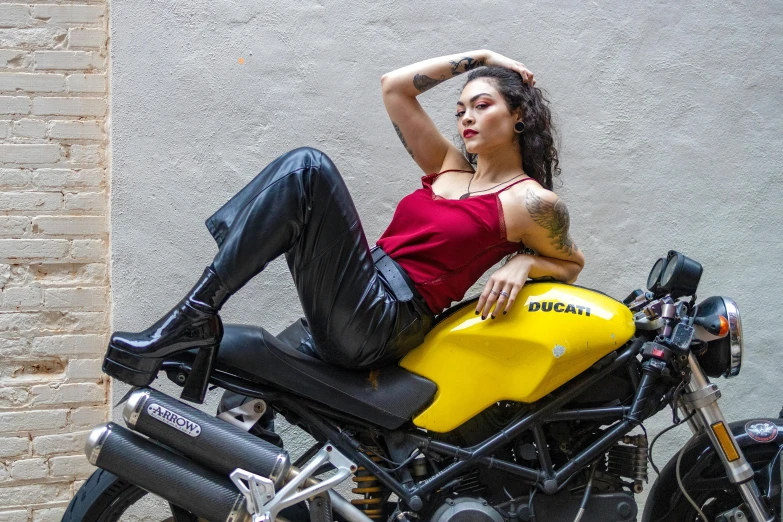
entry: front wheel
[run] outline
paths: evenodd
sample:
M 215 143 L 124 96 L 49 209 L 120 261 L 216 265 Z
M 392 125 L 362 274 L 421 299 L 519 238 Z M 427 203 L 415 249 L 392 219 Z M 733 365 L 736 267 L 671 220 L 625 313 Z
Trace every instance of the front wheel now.
M 144 498 L 147 492 L 136 486 L 104 470 L 99 469 L 93 473 L 78 491 L 70 503 L 61 522 L 114 522 L 122 520 L 155 520 L 163 522 L 197 522 L 201 520 L 181 508 L 167 504 L 163 500 L 150 496 Z
M 687 492 L 711 522 L 720 514 L 742 505 L 743 501 L 737 487 L 729 481 L 720 458 L 711 448 L 702 448 L 702 452 L 694 449 L 696 445 L 690 444 L 686 447 L 680 466 L 680 473 Z M 677 460 L 677 453 L 662 470 L 660 475 L 652 487 L 644 511 L 642 522 L 702 522 L 701 518 L 682 493 L 677 482 L 675 469 Z M 769 464 L 775 460 L 780 448 L 774 444 L 761 444 L 742 448 L 743 452 L 755 473 L 754 479 L 764 495 L 770 494 L 762 485 L 769 482 Z M 775 509 L 775 520 L 780 522 L 780 514 Z

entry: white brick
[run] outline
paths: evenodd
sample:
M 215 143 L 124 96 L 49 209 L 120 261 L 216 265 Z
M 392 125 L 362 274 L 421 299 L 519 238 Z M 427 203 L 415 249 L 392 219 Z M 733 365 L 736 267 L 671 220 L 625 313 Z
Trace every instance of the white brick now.
M 30 26 L 33 22 L 30 15 L 30 9 L 27 5 L 21 4 L 0 4 L 0 27 L 4 28 L 19 27 L 25 27 Z
M 31 105 L 30 98 L 23 96 L 0 96 L 0 114 L 29 114 Z M 2 161 L 2 157 L 0 155 L 0 161 Z
M 10 474 L 12 479 L 19 480 L 31 480 L 40 479 L 46 477 L 49 471 L 46 459 L 42 458 L 33 458 L 31 459 L 18 460 L 12 463 L 10 467 Z
M 70 419 L 71 423 L 76 427 L 83 427 L 92 428 L 96 425 L 106 421 L 107 419 L 107 410 L 105 406 L 92 406 L 90 407 L 81 407 L 71 412 Z
M 52 48 L 65 40 L 67 33 L 67 28 L 46 26 L 48 27 L 17 28 L 13 29 L 0 29 L 0 47 L 7 48 L 32 48 L 41 49 Z
M 45 356 L 61 356 L 65 357 L 86 354 L 103 354 L 107 345 L 105 335 L 88 335 L 71 335 L 41 336 L 34 339 L 32 350 L 32 355 Z
M 19 408 L 29 406 L 34 398 L 28 389 L 20 387 L 0 387 L 0 408 Z
M 6 310 L 24 308 L 40 307 L 42 300 L 42 289 L 38 287 L 11 287 L 3 290 L 0 294 L 2 298 L 2 308 Z
M 106 76 L 102 74 L 72 74 L 66 77 L 66 87 L 69 92 L 100 93 L 104 93 L 107 91 L 106 80 Z
M 41 120 L 22 119 L 14 122 L 12 131 L 14 135 L 18 137 L 37 138 L 46 138 L 47 124 Z
M 37 455 L 48 455 L 60 453 L 70 453 L 83 452 L 84 446 L 91 431 L 79 431 L 81 432 L 39 436 L 34 438 L 32 442 L 33 449 L 33 453 Z
M 69 210 L 104 212 L 106 205 L 106 195 L 102 192 L 85 192 L 81 193 L 65 193 L 65 202 L 64 209 Z M 0 221 L 0 233 L 2 233 L 2 221 Z
M 71 146 L 67 155 L 71 163 L 76 164 L 99 164 L 103 162 L 103 145 L 77 145 L 75 144 Z
M 6 120 L 4 121 L 0 121 L 0 140 L 9 136 L 11 131 L 11 122 L 10 120 Z
M 32 176 L 30 172 L 19 169 L 6 169 L 0 168 L 0 187 L 5 188 L 22 188 L 26 186 L 31 182 Z
M 4 379 L 7 384 L 18 386 L 29 383 L 39 383 L 56 379 L 61 380 L 65 378 L 65 363 L 59 359 L 45 359 L 37 358 L 34 360 L 29 360 L 11 358 L 0 361 L 0 379 Z
M 2 338 L 3 348 L 3 356 L 8 357 L 21 357 L 29 355 L 31 348 L 31 340 L 27 338 Z M 0 457 L 4 456 L 0 451 Z
M 67 373 L 67 377 L 72 380 L 81 379 L 98 379 L 102 377 L 102 359 L 73 359 L 68 363 Z
M 58 188 L 56 189 L 79 187 L 97 187 L 103 184 L 105 177 L 103 169 L 96 168 L 92 169 L 82 169 L 78 170 L 66 169 L 39 169 L 32 172 L 32 181 L 34 185 L 40 188 Z M 2 180 L 2 170 L 0 170 L 0 180 Z M 22 181 L 21 177 L 17 183 Z
M 103 138 L 103 135 L 101 123 L 96 121 L 52 121 L 49 132 L 49 137 L 57 139 L 82 139 L 99 140 Z
M 74 261 L 104 261 L 107 255 L 107 249 L 103 240 L 72 240 L 71 257 Z M 2 248 L 0 246 L 0 252 L 2 252 Z M 0 259 L 2 259 L 1 254 Z
M 32 222 L 33 226 L 33 233 L 49 235 L 64 235 L 68 236 L 101 235 L 106 231 L 106 222 L 104 217 L 100 216 L 44 216 L 42 217 L 35 217 Z
M 32 104 L 32 113 L 36 115 L 86 116 L 103 116 L 106 111 L 106 101 L 102 98 L 47 97 L 45 98 L 38 97 L 33 99 Z
M 32 60 L 32 56 L 26 51 L 22 50 L 0 49 L 0 67 L 9 68 L 23 68 L 28 66 Z
M 13 164 L 39 164 L 54 163 L 60 160 L 62 152 L 61 146 L 55 144 L 0 144 L 0 163 Z
M 86 285 L 106 285 L 108 281 L 107 268 L 106 264 L 100 263 L 80 263 L 76 264 L 62 263 L 53 263 L 49 264 L 34 264 L 29 266 L 29 277 L 33 280 L 45 286 L 63 286 Z
M 65 507 L 57 507 L 55 508 L 37 509 L 33 511 L 33 517 L 32 522 L 60 522 L 64 515 L 67 508 Z
M 108 316 L 105 311 L 68 311 L 61 320 L 61 327 L 62 333 L 94 333 L 98 332 L 103 333 L 108 329 Z
M 35 63 L 34 70 L 79 70 L 102 69 L 104 66 L 104 60 L 99 53 L 95 52 L 79 51 L 35 51 L 32 57 Z
M 0 72 L 0 91 L 13 91 L 17 90 L 29 92 L 60 92 L 65 90 L 65 77 L 63 74 L 47 73 Z
M 68 31 L 68 47 L 91 47 L 100 48 L 106 43 L 107 37 L 107 33 L 101 29 L 73 28 Z
M 6 511 L 0 512 L 0 522 L 28 522 L 28 514 L 26 510 L 14 510 L 12 511 Z
M 104 7 L 101 5 L 57 5 L 39 4 L 33 6 L 32 17 L 46 20 L 50 22 L 67 23 L 102 23 L 104 14 Z
M 58 405 L 92 403 L 101 403 L 105 402 L 106 396 L 106 391 L 103 385 L 88 383 L 71 383 L 73 384 L 47 385 L 41 385 L 33 386 L 31 390 L 33 397 L 33 405 Z
M 87 288 L 58 288 L 46 289 L 44 295 L 44 304 L 47 309 L 75 309 L 100 311 L 106 309 L 106 291 L 105 287 L 89 287 Z
M 70 489 L 67 484 L 36 484 L 19 486 L 5 487 L 0 488 L 0 506 L 9 507 L 37 505 L 54 502 L 67 502 L 70 496 Z
M 0 216 L 0 236 L 20 236 L 24 233 L 31 221 L 31 218 L 24 216 Z
M 69 249 L 69 241 L 61 239 L 0 239 L 0 261 L 11 261 L 33 259 L 60 259 L 66 256 Z
M 0 457 L 15 457 L 29 454 L 29 439 L 26 437 L 0 437 Z
M 40 430 L 57 429 L 64 427 L 66 423 L 67 410 L 46 410 L 14 412 L 6 412 L 0 413 L 0 433 Z M 0 505 L 6 505 L 0 500 Z M 2 494 L 0 494 L 0 499 L 2 499 Z
M 85 478 L 94 472 L 96 468 L 90 464 L 85 455 L 76 455 L 72 456 L 68 456 L 54 457 L 50 458 L 51 477 L 80 477 Z
M 63 195 L 59 192 L 2 192 L 0 195 L 0 211 L 20 210 L 23 211 L 44 211 L 57 210 L 62 208 Z M 13 145 L 16 147 L 37 147 L 37 145 Z M 0 145 L 1 151 L 4 145 Z

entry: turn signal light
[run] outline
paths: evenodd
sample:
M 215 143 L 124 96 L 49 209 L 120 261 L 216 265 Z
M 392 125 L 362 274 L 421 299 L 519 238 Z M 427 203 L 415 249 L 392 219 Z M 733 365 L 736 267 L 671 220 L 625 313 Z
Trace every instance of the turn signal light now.
M 729 332 L 729 323 L 728 319 L 722 316 L 719 316 L 720 325 L 719 336 L 720 337 L 725 337 Z

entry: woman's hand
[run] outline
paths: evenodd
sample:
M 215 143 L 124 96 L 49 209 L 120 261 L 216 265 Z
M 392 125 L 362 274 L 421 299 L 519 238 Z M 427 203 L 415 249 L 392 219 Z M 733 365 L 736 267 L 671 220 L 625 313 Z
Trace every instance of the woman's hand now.
M 524 83 L 534 86 L 536 82 L 534 78 L 534 74 L 525 67 L 525 65 L 520 62 L 511 59 L 495 52 L 486 50 L 485 65 L 491 65 L 500 66 L 517 72 L 522 76 Z
M 525 283 L 533 264 L 533 256 L 520 254 L 510 259 L 505 265 L 492 274 L 478 300 L 476 314 L 481 314 L 484 320 L 491 313 L 492 320 L 498 315 L 501 309 L 504 315 L 511 309 L 519 292 Z

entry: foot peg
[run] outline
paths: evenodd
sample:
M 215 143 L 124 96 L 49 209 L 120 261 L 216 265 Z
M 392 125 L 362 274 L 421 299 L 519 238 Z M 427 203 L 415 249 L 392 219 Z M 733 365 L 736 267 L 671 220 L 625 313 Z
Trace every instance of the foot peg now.
M 252 522 L 270 522 L 274 521 L 282 509 L 318 495 L 332 488 L 352 475 L 357 470 L 356 465 L 341 453 L 332 444 L 327 444 L 314 456 L 304 468 L 282 487 L 279 491 L 275 492 L 274 484 L 267 478 L 239 469 L 234 470 L 230 475 L 232 482 L 246 498 L 248 512 L 252 514 Z M 300 490 L 315 472 L 326 462 L 330 463 L 336 468 L 337 472 L 329 478 L 319 482 L 313 480 L 310 486 Z

